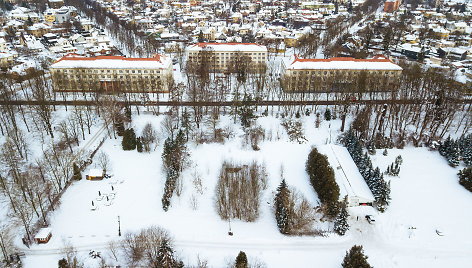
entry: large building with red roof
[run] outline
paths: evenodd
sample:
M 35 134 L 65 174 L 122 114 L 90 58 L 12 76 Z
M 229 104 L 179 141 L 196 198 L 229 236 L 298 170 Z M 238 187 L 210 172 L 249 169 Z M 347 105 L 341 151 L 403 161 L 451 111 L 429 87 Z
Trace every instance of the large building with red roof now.
M 326 59 L 301 59 L 297 57 L 286 62 L 283 62 L 283 71 L 282 84 L 285 91 L 292 92 L 353 92 L 376 91 L 387 91 L 392 89 L 392 86 L 396 85 L 398 78 L 401 74 L 402 68 L 384 56 L 377 56 L 371 59 L 357 59 L 346 57 L 342 57 Z
M 232 73 L 241 71 L 256 72 L 265 71 L 268 53 L 267 47 L 253 43 L 198 43 L 188 47 L 186 53 L 189 71 L 196 70 L 202 70 L 202 67 L 211 72 L 228 72 Z
M 55 91 L 96 92 L 112 93 L 119 92 L 169 92 L 169 83 L 172 79 L 172 62 L 170 58 L 165 56 L 157 55 L 151 58 L 128 58 L 121 56 L 109 56 L 87 57 L 81 56 L 74 54 L 70 54 L 61 58 L 50 67 L 53 81 L 53 86 Z

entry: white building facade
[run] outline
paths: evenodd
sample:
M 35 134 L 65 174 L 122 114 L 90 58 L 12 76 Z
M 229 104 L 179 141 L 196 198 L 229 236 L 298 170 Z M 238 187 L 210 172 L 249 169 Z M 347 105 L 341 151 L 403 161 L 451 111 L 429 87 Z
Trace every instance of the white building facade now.
M 63 57 L 51 66 L 50 69 L 53 81 L 53 86 L 55 91 L 87 92 L 103 92 L 107 93 L 124 92 L 169 92 L 169 85 L 172 79 L 172 62 L 170 58 L 162 55 L 156 55 L 152 58 L 128 58 L 120 56 L 109 56 L 85 57 L 74 54 L 70 54 Z
M 268 51 L 266 47 L 252 43 L 199 43 L 190 46 L 186 49 L 187 63 L 196 69 L 205 65 L 210 72 L 231 72 L 229 73 L 241 71 L 237 69 L 245 69 L 249 72 L 264 72 L 266 66 Z

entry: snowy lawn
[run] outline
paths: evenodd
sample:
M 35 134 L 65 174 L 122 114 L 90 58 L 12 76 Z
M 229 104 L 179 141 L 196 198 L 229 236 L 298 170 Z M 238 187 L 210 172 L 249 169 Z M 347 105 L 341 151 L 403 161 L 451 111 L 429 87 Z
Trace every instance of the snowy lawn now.
M 386 213 L 375 215 L 377 222 L 371 225 L 361 218 L 356 221 L 357 209 L 351 210 L 351 229 L 343 238 L 333 234 L 329 237 L 286 237 L 278 232 L 271 206 L 275 190 L 280 182 L 280 171 L 282 166 L 288 184 L 298 190 L 315 206 L 318 199 L 309 182 L 305 169 L 305 162 L 311 146 L 324 144 L 331 139 L 334 143 L 341 121 L 331 121 L 331 132 L 327 122 L 323 122 L 319 130 L 314 127 L 314 116 L 303 117 L 307 143 L 301 144 L 289 142 L 279 119 L 272 117 L 259 118 L 258 123 L 272 133 L 273 140 L 261 143 L 259 152 L 241 146 L 240 130 L 235 126 L 236 138 L 223 144 L 190 145 L 192 164 L 184 173 L 184 187 L 180 197 L 174 196 L 169 212 L 162 211 L 161 200 L 165 179 L 161 166 L 162 138 L 156 151 L 150 154 L 125 151 L 121 150 L 121 139 L 107 141 L 102 149 L 111 157 L 113 178 L 100 181 L 78 181 L 63 196 L 61 207 L 52 216 L 53 239 L 46 245 L 35 245 L 27 252 L 26 267 L 55 267 L 61 255 L 60 249 L 66 241 L 70 241 L 80 251 L 88 267 L 93 267 L 92 261 L 86 259 L 89 250 L 106 252 L 108 240 L 118 239 L 118 215 L 121 220 L 122 234 L 155 225 L 168 229 L 174 238 L 177 252 L 185 263 L 196 263 L 197 256 L 209 260 L 211 267 L 221 267 L 234 258 L 240 250 L 244 250 L 250 258 L 254 257 L 266 263 L 268 267 L 313 267 L 314 262 L 323 267 L 339 267 L 346 250 L 355 244 L 363 244 L 371 264 L 375 267 L 444 267 L 447 263 L 454 267 L 467 267 L 472 261 L 472 224 L 472 195 L 457 183 L 456 169 L 450 168 L 438 153 L 421 148 L 407 148 L 403 150 L 389 150 L 389 156 L 383 156 L 380 150 L 373 158 L 373 164 L 384 171 L 399 153 L 404 159 L 399 177 L 391 178 L 392 192 L 392 202 Z M 214 190 L 221 165 L 224 159 L 231 159 L 241 163 L 249 163 L 255 160 L 266 163 L 268 175 L 268 188 L 263 194 L 259 220 L 253 223 L 232 221 L 231 226 L 234 236 L 228 236 L 229 223 L 219 218 L 214 207 Z M 139 136 L 146 122 L 152 122 L 156 130 L 160 130 L 161 117 L 143 115 L 134 117 L 133 122 Z M 195 172 L 201 176 L 204 190 L 202 195 L 195 190 L 192 182 Z M 111 185 L 115 193 L 114 199 L 98 201 L 98 190 L 102 195 L 111 193 Z M 192 195 L 197 200 L 198 208 L 193 210 L 191 204 Z M 222 120 L 223 125 L 231 125 L 231 119 L 226 117 Z M 90 210 L 92 199 L 99 208 L 95 211 Z M 323 223 L 316 224 L 324 230 L 331 227 Z

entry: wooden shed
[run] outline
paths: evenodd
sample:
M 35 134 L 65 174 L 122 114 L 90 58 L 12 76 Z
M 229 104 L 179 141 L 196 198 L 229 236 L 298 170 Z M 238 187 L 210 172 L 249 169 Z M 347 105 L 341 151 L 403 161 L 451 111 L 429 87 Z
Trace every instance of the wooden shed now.
M 51 228 L 41 228 L 37 234 L 36 234 L 34 238 L 35 242 L 39 244 L 43 244 L 48 243 L 52 236 L 52 232 Z
M 103 171 L 104 170 L 98 169 L 91 169 L 86 176 L 86 179 L 89 180 L 102 180 L 104 176 Z

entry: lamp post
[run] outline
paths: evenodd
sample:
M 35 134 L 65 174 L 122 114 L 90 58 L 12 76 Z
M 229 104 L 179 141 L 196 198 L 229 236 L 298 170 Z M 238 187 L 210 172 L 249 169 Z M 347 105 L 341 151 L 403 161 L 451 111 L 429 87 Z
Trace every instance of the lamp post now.
M 118 216 L 118 235 L 121 236 L 120 220 L 120 216 Z

